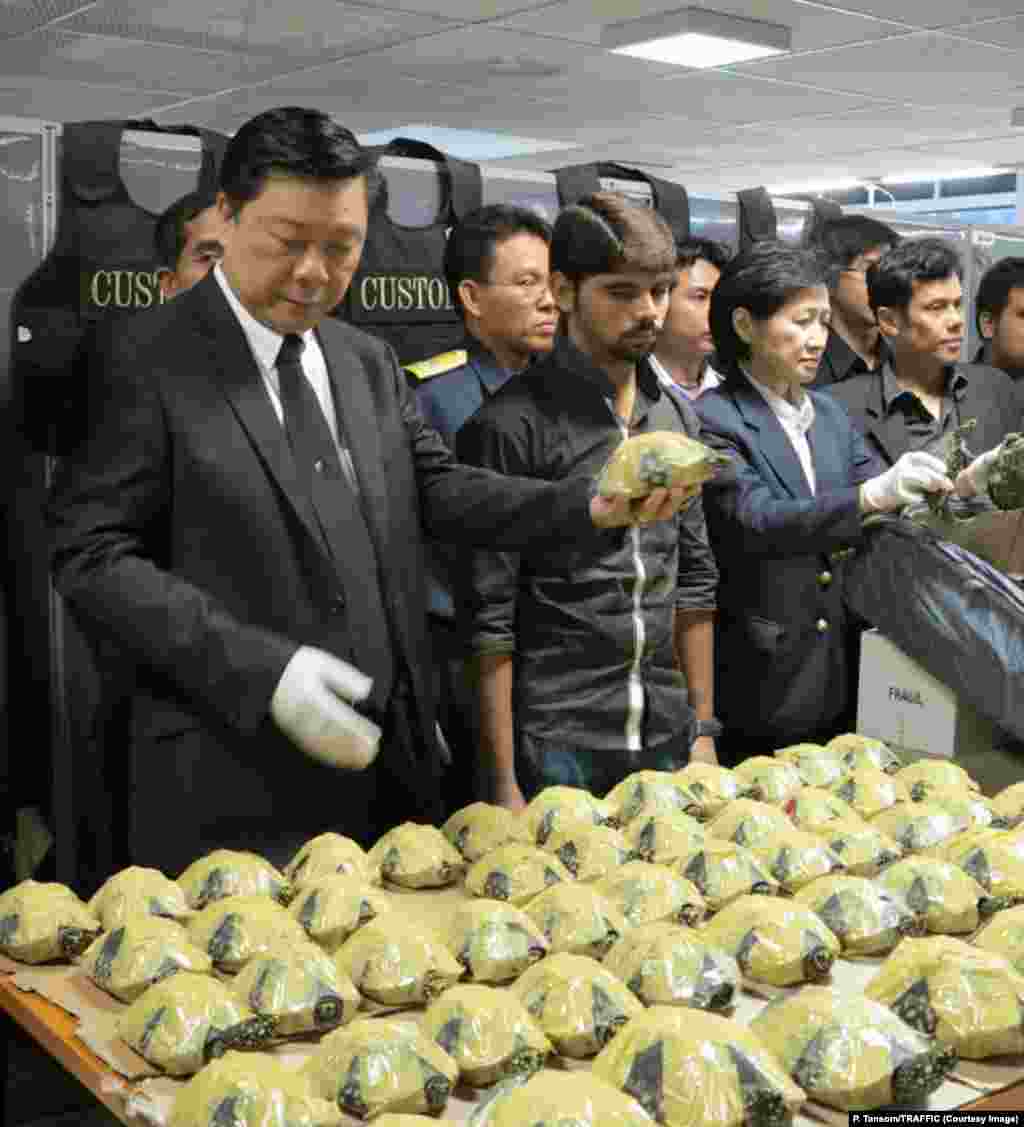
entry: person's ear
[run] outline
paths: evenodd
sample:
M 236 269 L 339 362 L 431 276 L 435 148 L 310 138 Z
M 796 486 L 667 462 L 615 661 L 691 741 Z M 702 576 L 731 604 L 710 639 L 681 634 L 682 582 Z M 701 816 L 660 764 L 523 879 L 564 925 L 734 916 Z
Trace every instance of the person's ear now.
M 219 217 L 224 223 L 237 222 L 240 209 L 227 197 L 226 193 L 222 191 L 218 191 L 215 202 L 215 206 Z
M 575 308 L 577 284 L 560 271 L 551 272 L 549 288 L 561 313 L 568 314 Z
M 903 321 L 901 313 L 892 307 L 880 306 L 875 313 L 881 334 L 888 338 L 893 338 L 899 335 L 903 327 Z
M 469 316 L 476 318 L 481 317 L 480 292 L 482 287 L 480 283 L 474 279 L 462 279 L 458 285 L 457 290 L 464 312 Z
M 733 310 L 732 317 L 732 325 L 739 339 L 749 346 L 753 337 L 753 319 L 749 310 L 743 307 L 740 307 Z
M 159 271 L 158 280 L 162 301 L 165 302 L 173 298 L 179 290 L 176 274 L 171 270 L 165 267 Z
M 996 320 L 990 312 L 981 312 L 978 316 L 978 325 L 981 337 L 987 340 L 993 340 L 996 330 Z

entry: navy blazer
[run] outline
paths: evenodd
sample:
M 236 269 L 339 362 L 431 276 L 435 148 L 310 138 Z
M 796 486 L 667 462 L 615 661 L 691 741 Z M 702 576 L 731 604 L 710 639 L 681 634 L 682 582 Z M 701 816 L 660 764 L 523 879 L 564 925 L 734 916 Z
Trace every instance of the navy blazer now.
M 732 738 L 762 741 L 764 754 L 788 743 L 827 736 L 850 706 L 848 649 L 851 624 L 842 600 L 843 558 L 862 536 L 857 486 L 883 469 L 843 409 L 829 395 L 809 391 L 816 413 L 808 435 L 817 485 L 812 493 L 794 448 L 770 406 L 746 378 L 737 372 L 723 385 L 697 400 L 703 440 L 733 457 L 735 465 L 703 488 L 708 533 L 720 568 L 716 633 L 716 710 Z
M 463 424 L 476 413 L 485 401 L 494 395 L 514 374 L 499 364 L 492 354 L 471 338 L 467 342 L 466 362 L 448 371 L 417 383 L 414 389 L 418 407 L 426 422 L 444 438 L 450 449 L 454 450 L 456 435 Z

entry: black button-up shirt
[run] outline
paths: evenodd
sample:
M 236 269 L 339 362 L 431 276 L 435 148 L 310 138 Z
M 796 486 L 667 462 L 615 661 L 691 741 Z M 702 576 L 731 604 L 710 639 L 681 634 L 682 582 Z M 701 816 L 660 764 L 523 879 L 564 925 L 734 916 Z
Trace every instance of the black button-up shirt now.
M 854 376 L 876 370 L 868 367 L 864 360 L 845 340 L 836 330 L 830 329 L 828 335 L 826 346 L 813 381 L 809 386 L 816 387 L 824 387 L 836 383 L 840 383 Z M 890 359 L 890 351 L 883 337 L 879 336 L 878 345 L 878 358 L 882 364 Z
M 882 401 L 885 418 L 899 417 L 905 430 L 907 450 L 922 450 L 944 459 L 946 453 L 944 441 L 946 434 L 966 420 L 961 418 L 961 407 L 969 382 L 964 373 L 953 365 L 947 366 L 945 383 L 939 417 L 933 416 L 921 400 L 913 391 L 899 387 L 892 365 L 887 362 L 882 369 Z

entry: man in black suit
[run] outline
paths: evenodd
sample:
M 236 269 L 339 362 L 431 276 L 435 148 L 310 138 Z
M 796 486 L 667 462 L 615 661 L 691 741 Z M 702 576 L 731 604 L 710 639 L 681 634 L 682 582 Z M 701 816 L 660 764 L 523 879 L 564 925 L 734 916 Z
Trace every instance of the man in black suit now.
M 212 847 L 251 848 L 281 863 L 308 837 L 333 828 L 367 843 L 402 818 L 431 819 L 440 809 L 440 759 L 429 679 L 431 663 L 426 626 L 422 529 L 472 545 L 508 548 L 587 541 L 612 525 L 673 518 L 688 492 L 655 490 L 636 514 L 626 504 L 592 496 L 591 481 L 526 482 L 456 465 L 442 440 L 423 422 L 390 347 L 327 315 L 342 300 L 359 260 L 380 173 L 351 133 L 318 111 L 285 107 L 261 114 L 239 129 L 225 152 L 217 204 L 225 227 L 224 258 L 207 278 L 165 307 L 126 322 L 96 366 L 87 437 L 63 464 L 49 504 L 56 583 L 74 614 L 93 635 L 115 641 L 138 667 L 127 784 L 132 860 L 175 872 Z

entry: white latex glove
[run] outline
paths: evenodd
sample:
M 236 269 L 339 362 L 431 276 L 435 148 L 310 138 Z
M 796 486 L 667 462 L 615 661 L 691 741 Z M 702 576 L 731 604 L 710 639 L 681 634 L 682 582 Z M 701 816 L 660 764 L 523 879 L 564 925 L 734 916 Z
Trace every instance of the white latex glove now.
M 865 511 L 895 511 L 920 500 L 928 493 L 947 493 L 953 491 L 953 484 L 946 475 L 946 467 L 942 460 L 923 451 L 911 451 L 901 456 L 896 463 L 885 472 L 863 483 L 860 488 L 862 506 Z
M 999 453 L 1002 448 L 1002 444 L 980 455 L 958 474 L 955 483 L 955 487 L 957 494 L 963 497 L 972 497 L 987 491 L 989 476 Z
M 354 710 L 349 703 L 365 700 L 372 686 L 372 680 L 347 663 L 322 650 L 312 647 L 300 647 L 286 666 L 271 699 L 270 712 L 276 724 L 300 749 L 313 758 L 332 766 L 353 770 L 365 769 L 378 754 L 381 731 L 378 726 Z

